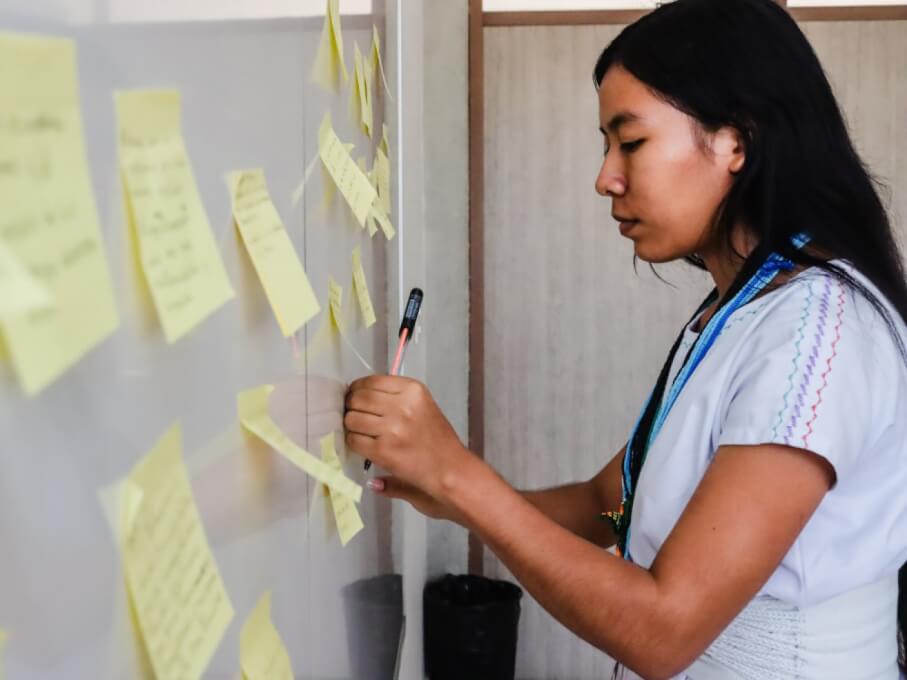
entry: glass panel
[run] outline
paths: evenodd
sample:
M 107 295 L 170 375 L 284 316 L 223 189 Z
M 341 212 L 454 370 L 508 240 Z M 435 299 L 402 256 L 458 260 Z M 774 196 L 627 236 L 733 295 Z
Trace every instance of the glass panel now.
M 193 0 L 189 2 L 181 0 L 107 0 L 110 22 L 218 20 L 324 16 L 325 0 Z M 344 0 L 340 4 L 341 14 L 346 15 L 367 15 L 372 13 L 372 0 Z
M 345 454 L 341 433 L 344 385 L 365 372 L 352 347 L 378 372 L 387 372 L 388 314 L 397 322 L 396 285 L 386 277 L 385 254 L 399 243 L 360 229 L 338 191 L 326 205 L 322 198 L 331 182 L 315 163 L 300 201 L 292 196 L 317 152 L 318 126 L 328 110 L 339 138 L 371 169 L 382 129 L 385 94 L 380 83 L 373 86 L 376 135 L 369 137 L 349 118 L 350 84 L 333 95 L 312 83 L 311 71 L 322 32 L 322 17 L 225 22 L 255 5 L 258 18 L 296 2 L 181 2 L 194 11 L 176 14 L 179 3 L 93 0 L 0 0 L 0 24 L 6 30 L 71 38 L 76 48 L 82 130 L 93 193 L 120 319 L 119 327 L 36 397 L 25 397 L 4 355 L 0 361 L 0 626 L 9 633 L 2 660 L 9 678 L 52 680 L 151 677 L 130 608 L 114 523 L 120 518 L 115 495 L 108 516 L 98 494 L 128 474 L 173 422 L 182 422 L 182 451 L 199 515 L 235 614 L 205 672 L 204 679 L 237 678 L 241 627 L 265 591 L 272 590 L 271 615 L 300 679 L 391 678 L 402 623 L 399 550 L 402 535 L 387 501 L 365 492 L 358 507 L 366 528 L 342 548 L 329 500 L 314 480 L 238 426 L 237 393 L 268 383 L 277 386 L 269 399 L 271 416 L 295 443 L 320 457 L 319 437 L 332 431 L 348 477 L 363 484 L 362 458 Z M 170 87 L 182 93 L 180 129 L 208 224 L 236 295 L 173 345 L 165 342 L 129 229 L 119 173 L 113 91 Z M 296 344 L 283 337 L 247 251 L 234 226 L 225 173 L 263 167 L 270 196 L 323 310 L 298 333 Z M 60 130 L 74 128 L 73 115 L 58 116 L 21 144 L 0 146 L 0 164 L 12 153 L 29 151 L 29 179 L 78 171 L 77 160 L 49 152 Z M 352 71 L 355 45 L 368 56 L 375 25 L 388 63 L 395 61 L 384 13 L 342 18 L 345 63 Z M 378 322 L 365 329 L 351 285 L 351 251 L 358 245 Z M 343 286 L 344 342 L 326 324 L 328 274 Z M 20 87 L 40 72 L 40 59 L 7 62 L 7 79 Z M 45 218 L 44 206 L 23 199 L 30 222 Z M 396 129 L 390 120 L 390 162 L 397 173 Z M 145 22 L 164 4 L 170 21 Z M 74 101 L 67 87 L 58 87 L 62 108 Z M 34 77 L 36 92 L 56 80 Z M 17 104 L 17 92 L 5 91 L 8 106 Z M 72 88 L 75 70 L 65 69 L 63 75 Z M 147 14 L 114 12 L 143 6 Z M 159 229 L 177 229 L 178 215 Z M 186 166 L 167 158 L 168 168 Z M 356 3 L 342 0 L 345 13 Z
M 257 19 L 293 17 L 320 17 L 324 15 L 326 0 L 81 0 L 0 0 L 0 15 L 16 16 L 20 19 L 39 19 L 68 24 L 157 22 L 171 22 L 213 20 Z M 373 2 L 369 0 L 343 0 L 340 5 L 342 15 L 371 15 Z

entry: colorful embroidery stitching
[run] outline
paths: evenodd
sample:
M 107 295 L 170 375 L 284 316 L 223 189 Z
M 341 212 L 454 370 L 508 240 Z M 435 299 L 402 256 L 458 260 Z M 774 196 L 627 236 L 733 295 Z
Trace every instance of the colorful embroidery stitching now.
M 793 412 L 786 428 L 784 443 L 790 445 L 793 437 L 793 433 L 801 413 L 801 409 L 805 409 L 805 398 L 818 358 L 819 351 L 825 332 L 831 285 L 827 277 L 824 282 L 824 287 L 819 305 L 818 319 L 811 349 L 808 355 L 801 379 Z
M 828 376 L 831 372 L 832 368 L 832 363 L 837 355 L 837 345 L 840 340 L 840 332 L 844 310 L 844 303 L 845 299 L 844 290 L 839 282 L 839 292 L 837 310 L 837 321 L 834 329 L 835 337 L 831 346 L 832 351 L 826 362 L 827 366 L 821 377 L 823 382 L 817 392 L 817 398 L 812 407 L 813 417 L 807 422 L 807 431 L 803 438 L 803 446 L 807 448 L 809 436 L 813 433 L 812 426 L 817 417 L 817 410 L 822 402 L 822 393 L 827 386 L 828 382 Z
M 792 360 L 792 366 L 790 374 L 788 376 L 788 388 L 783 397 L 783 405 L 781 409 L 778 413 L 772 434 L 773 439 L 778 436 L 778 430 L 783 420 L 783 415 L 787 410 L 789 406 L 788 401 L 788 395 L 794 390 L 794 383 L 793 379 L 798 369 L 799 360 L 802 355 L 800 348 L 800 344 L 805 337 L 803 331 L 806 326 L 810 308 L 812 303 L 813 293 L 812 286 L 810 283 L 807 287 L 808 292 L 801 315 L 801 323 L 798 329 L 798 338 L 795 344 L 795 355 Z

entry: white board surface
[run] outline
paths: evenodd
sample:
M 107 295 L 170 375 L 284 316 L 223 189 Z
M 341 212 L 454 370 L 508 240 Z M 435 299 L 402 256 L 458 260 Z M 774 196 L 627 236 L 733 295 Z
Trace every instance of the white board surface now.
M 85 136 L 94 188 L 121 321 L 118 330 L 36 398 L 25 398 L 7 365 L 0 366 L 0 626 L 10 633 L 4 659 L 8 679 L 147 678 L 126 604 L 126 592 L 116 543 L 98 499 L 98 491 L 123 477 L 175 420 L 182 423 L 184 452 L 199 510 L 236 614 L 206 673 L 207 678 L 239 678 L 239 629 L 264 590 L 272 590 L 273 621 L 287 645 L 298 678 L 352 678 L 358 649 L 351 644 L 341 589 L 352 581 L 395 570 L 390 509 L 366 492 L 360 509 L 367 529 L 341 549 L 322 491 L 298 469 L 241 433 L 236 419 L 236 393 L 266 383 L 275 383 L 274 416 L 298 442 L 317 454 L 317 437 L 340 412 L 308 416 L 342 393 L 344 383 L 366 371 L 347 348 L 333 346 L 316 357 L 295 358 L 291 344 L 282 335 L 233 225 L 224 174 L 237 168 L 264 167 L 271 193 L 325 311 L 329 273 L 341 283 L 351 304 L 350 251 L 359 244 L 379 323 L 366 331 L 349 303 L 350 341 L 376 371 L 386 370 L 388 299 L 385 265 L 386 240 L 364 236 L 338 195 L 330 209 L 323 210 L 321 172 L 315 169 L 301 204 L 293 207 L 290 196 L 316 150 L 318 124 L 329 108 L 339 134 L 371 159 L 374 146 L 348 119 L 348 90 L 335 97 L 311 84 L 309 76 L 321 30 L 321 18 L 174 21 L 158 23 L 109 23 L 106 3 L 74 0 L 47 2 L 0 1 L 0 29 L 70 37 L 76 41 Z M 205 207 L 236 295 L 185 338 L 168 346 L 138 277 L 125 224 L 117 159 L 113 91 L 133 88 L 175 88 L 181 91 L 183 133 Z M 374 22 L 383 34 L 383 16 L 343 17 L 346 61 L 351 66 L 354 41 L 367 50 Z M 302 353 L 324 318 L 312 319 L 299 339 Z M 359 458 L 351 456 L 346 471 L 361 482 Z

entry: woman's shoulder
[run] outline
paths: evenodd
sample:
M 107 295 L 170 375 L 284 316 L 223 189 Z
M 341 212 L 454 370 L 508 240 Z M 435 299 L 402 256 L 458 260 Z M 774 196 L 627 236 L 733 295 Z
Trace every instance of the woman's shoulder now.
M 882 430 L 898 422 L 902 429 L 907 408 L 907 365 L 897 339 L 907 343 L 903 320 L 883 297 L 877 298 L 892 319 L 895 335 L 867 295 L 881 295 L 863 275 L 845 264 L 841 268 L 866 290 L 862 292 L 833 272 L 817 268 L 805 270 L 753 303 L 763 305 L 749 321 L 740 325 L 726 344 L 725 378 L 719 409 L 721 434 L 717 444 L 777 443 L 811 450 L 828 459 L 840 477 Z
M 846 260 L 834 260 L 830 263 L 863 288 L 855 287 L 838 273 L 817 267 L 812 267 L 796 273 L 788 280 L 745 306 L 753 309 L 738 314 L 741 321 L 749 315 L 751 320 L 746 331 L 755 339 L 767 336 L 803 342 L 809 334 L 815 342 L 826 340 L 839 343 L 845 338 L 863 351 L 878 352 L 890 358 L 901 354 L 898 341 L 907 348 L 907 325 L 893 306 L 870 280 Z M 873 301 L 886 311 L 887 319 Z

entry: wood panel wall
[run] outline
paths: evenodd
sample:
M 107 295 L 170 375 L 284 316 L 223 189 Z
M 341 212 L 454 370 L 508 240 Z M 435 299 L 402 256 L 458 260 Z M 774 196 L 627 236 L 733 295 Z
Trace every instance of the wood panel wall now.
M 631 243 L 621 238 L 610 216 L 610 201 L 597 195 L 593 187 L 602 152 L 592 68 L 600 51 L 622 26 L 485 26 L 484 31 L 484 186 L 483 235 L 484 455 L 509 481 L 521 488 L 538 488 L 589 477 L 604 465 L 622 445 L 678 329 L 710 286 L 707 277 L 682 264 L 657 267 L 671 285 L 660 282 L 642 262 L 634 274 Z M 891 207 L 903 238 L 907 207 L 907 21 L 806 23 L 803 27 L 829 73 L 865 159 L 891 187 Z M 573 636 L 528 598 L 524 600 L 518 656 L 518 678 L 588 680 L 610 677 L 611 663 L 603 654 Z M 488 576 L 511 577 L 493 555 L 485 550 L 484 569 Z

